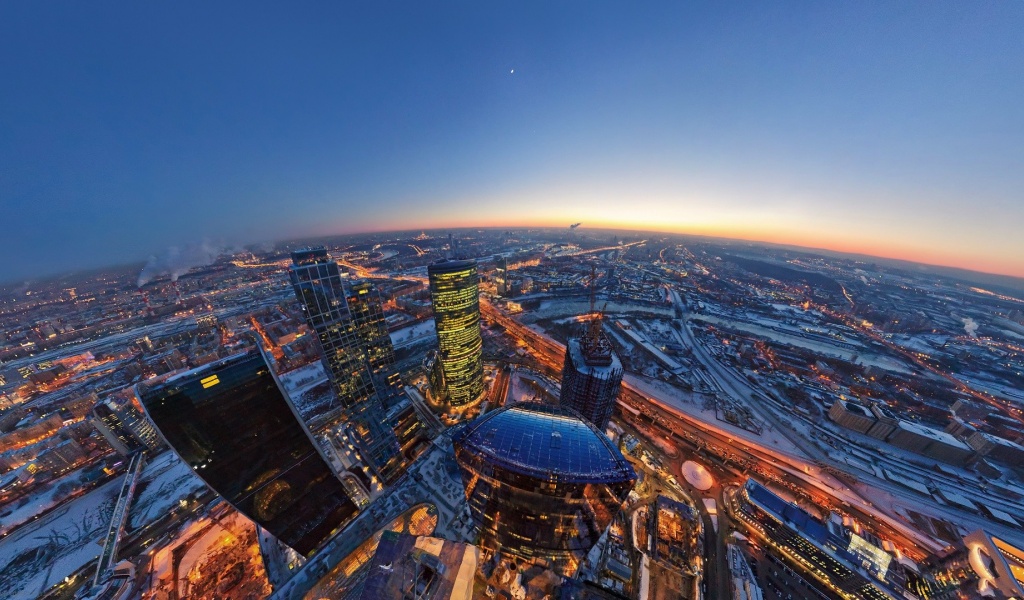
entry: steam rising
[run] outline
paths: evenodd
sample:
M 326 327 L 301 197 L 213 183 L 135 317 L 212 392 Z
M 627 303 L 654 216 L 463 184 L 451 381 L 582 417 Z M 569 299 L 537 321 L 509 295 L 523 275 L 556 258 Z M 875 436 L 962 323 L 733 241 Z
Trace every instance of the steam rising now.
M 138 277 L 138 286 L 140 287 L 157 277 L 164 275 L 169 276 L 172 281 L 176 281 L 181 276 L 193 268 L 212 264 L 218 257 L 229 252 L 224 248 L 205 241 L 200 244 L 190 244 L 182 247 L 176 246 L 169 247 L 161 255 L 152 255 Z
M 968 335 L 973 338 L 978 338 L 977 333 L 978 325 L 971 317 L 961 318 L 964 324 L 964 329 L 967 334 Z

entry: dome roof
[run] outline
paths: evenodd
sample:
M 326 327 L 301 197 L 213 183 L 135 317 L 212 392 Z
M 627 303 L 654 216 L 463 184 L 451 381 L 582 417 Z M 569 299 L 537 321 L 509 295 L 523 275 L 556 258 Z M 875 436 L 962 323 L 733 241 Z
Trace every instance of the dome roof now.
M 564 482 L 606 482 L 632 480 L 636 477 L 633 469 L 607 437 L 573 410 L 563 407 L 527 402 L 506 406 L 488 413 L 468 424 L 453 436 L 454 444 L 513 471 L 543 479 Z

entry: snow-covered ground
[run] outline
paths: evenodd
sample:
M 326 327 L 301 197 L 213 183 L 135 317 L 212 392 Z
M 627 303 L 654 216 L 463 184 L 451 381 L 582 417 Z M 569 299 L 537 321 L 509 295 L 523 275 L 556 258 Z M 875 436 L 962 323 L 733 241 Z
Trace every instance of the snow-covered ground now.
M 553 385 L 542 377 L 526 371 L 522 369 L 518 369 L 512 374 L 509 389 L 508 402 L 517 402 L 533 400 L 539 397 L 540 401 L 546 401 L 538 387 L 546 391 L 553 398 L 559 398 L 559 390 Z
M 140 480 L 137 484 L 138 491 L 129 512 L 129 518 L 126 528 L 132 530 L 151 522 L 166 514 L 177 503 L 188 495 L 202 490 L 206 485 L 174 453 L 168 451 L 155 457 L 144 469 Z
M 718 518 L 717 501 L 713 498 L 702 498 L 702 501 L 711 519 L 714 531 L 717 533 L 718 529 Z
M 632 387 L 641 393 L 657 400 L 676 410 L 707 423 L 714 423 L 715 427 L 739 438 L 746 439 L 756 444 L 762 445 L 793 457 L 805 458 L 803 452 L 787 437 L 773 429 L 765 428 L 761 436 L 717 419 L 714 409 L 703 409 L 703 402 L 699 401 L 696 395 L 684 391 L 663 382 L 644 378 L 628 373 L 623 378 L 624 383 Z
M 396 348 L 413 344 L 435 336 L 435 325 L 433 319 L 428 319 L 410 326 L 396 330 L 390 334 L 392 343 Z
M 12 600 L 36 598 L 44 591 L 100 555 L 102 542 L 122 480 L 117 478 L 41 517 L 37 523 L 23 527 L 0 541 L 0 589 L 4 598 Z
M 7 532 L 30 520 L 34 516 L 54 506 L 57 502 L 55 495 L 58 483 L 55 483 L 44 490 L 34 494 L 30 497 L 27 503 L 15 509 L 8 515 L 0 519 L 0 532 Z
M 542 301 L 539 310 L 532 311 L 529 316 L 536 319 L 544 319 L 585 314 L 590 312 L 590 306 L 589 299 L 566 299 L 546 300 Z M 630 303 L 610 301 L 605 304 L 600 302 L 600 306 L 605 306 L 605 314 L 649 313 L 662 315 L 668 317 L 674 317 L 674 309 L 670 306 L 661 306 L 637 303 Z
M 848 361 L 856 357 L 858 363 L 901 373 L 908 373 L 912 372 L 903 362 L 897 359 L 864 351 L 853 350 L 824 342 L 818 339 L 810 339 L 798 335 L 780 332 L 763 324 L 749 323 L 732 319 L 701 314 L 694 314 L 690 318 L 695 321 L 699 321 L 731 328 L 778 342 L 808 349 L 819 353 L 838 357 Z M 860 345 L 848 339 L 848 343 Z
M 317 361 L 287 372 L 280 375 L 281 382 L 289 396 L 293 398 L 300 396 L 303 392 L 325 380 L 327 377 L 321 362 Z
M 635 345 L 626 339 L 613 327 L 606 327 L 605 332 L 609 334 L 616 342 L 622 346 L 626 354 L 632 354 L 635 349 Z
M 644 335 L 639 331 L 633 328 L 626 322 L 616 320 L 615 324 L 622 334 L 626 335 L 638 344 L 642 345 L 646 350 L 652 354 L 666 367 L 674 373 L 680 372 L 685 368 L 679 362 L 668 356 L 656 346 Z
M 123 479 L 119 477 L 82 496 L 69 501 L 33 524 L 24 526 L 0 541 L 0 598 L 34 598 L 98 556 Z M 178 500 L 203 487 L 203 483 L 170 451 L 155 457 L 144 469 L 138 494 L 129 514 L 129 527 L 136 528 L 165 514 Z
M 280 378 L 290 399 L 304 419 L 308 420 L 327 411 L 333 404 L 335 398 L 333 393 L 327 385 L 328 380 L 326 372 L 319 361 L 282 374 Z

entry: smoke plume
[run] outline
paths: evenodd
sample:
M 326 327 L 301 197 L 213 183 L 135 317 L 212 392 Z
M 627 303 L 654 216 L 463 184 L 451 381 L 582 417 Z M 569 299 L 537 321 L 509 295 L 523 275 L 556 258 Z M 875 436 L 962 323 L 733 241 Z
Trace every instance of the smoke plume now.
M 183 246 L 171 246 L 159 255 L 152 255 L 146 265 L 140 273 L 138 280 L 139 288 L 159 276 L 169 276 L 172 281 L 176 281 L 181 276 L 193 268 L 211 264 L 219 257 L 228 252 L 222 247 L 205 241 L 200 244 L 190 244 Z
M 961 318 L 964 324 L 964 329 L 967 334 L 968 335 L 973 338 L 978 338 L 977 333 L 978 325 L 971 317 Z

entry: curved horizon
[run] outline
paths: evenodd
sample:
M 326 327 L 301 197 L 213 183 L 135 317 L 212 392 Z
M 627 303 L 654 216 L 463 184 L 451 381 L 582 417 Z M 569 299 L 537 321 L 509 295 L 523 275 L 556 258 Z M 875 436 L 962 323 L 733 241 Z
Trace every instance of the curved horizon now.
M 288 8 L 256 0 L 244 12 L 228 5 L 154 5 L 12 4 L 0 8 L 0 53 L 20 59 L 0 62 L 0 78 L 13 93 L 0 95 L 0 207 L 6 219 L 5 244 L 19 255 L 0 264 L 0 281 L 138 260 L 203 238 L 238 243 L 334 233 L 405 228 L 583 223 L 778 243 L 1024 277 L 1024 102 L 1023 3 L 998 3 L 967 10 L 955 5 L 854 5 L 663 3 L 643 9 L 604 4 L 583 12 L 565 5 L 377 6 L 308 5 Z

